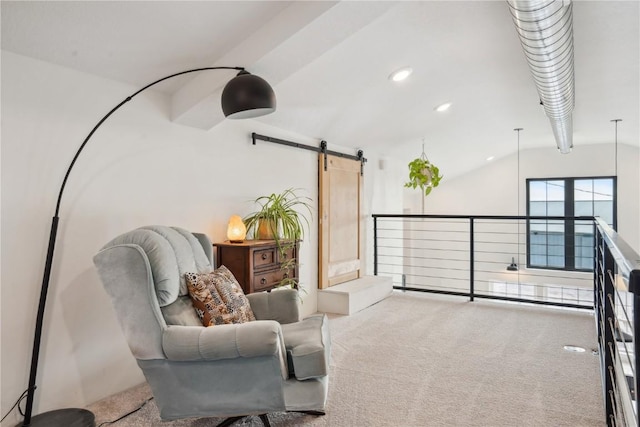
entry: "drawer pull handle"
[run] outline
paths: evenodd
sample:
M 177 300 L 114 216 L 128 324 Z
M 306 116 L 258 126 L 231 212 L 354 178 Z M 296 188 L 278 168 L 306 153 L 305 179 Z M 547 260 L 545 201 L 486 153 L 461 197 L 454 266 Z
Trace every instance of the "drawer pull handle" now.
M 260 282 L 262 285 L 266 284 L 267 280 L 263 277 L 264 278 L 261 278 Z
M 263 253 L 261 257 L 263 259 L 261 260 L 266 260 L 267 258 L 267 254 L 265 253 Z

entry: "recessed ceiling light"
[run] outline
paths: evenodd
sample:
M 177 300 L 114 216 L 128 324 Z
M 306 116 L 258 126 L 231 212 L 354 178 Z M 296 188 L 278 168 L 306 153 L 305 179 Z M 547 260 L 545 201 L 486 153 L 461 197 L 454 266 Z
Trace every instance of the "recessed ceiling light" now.
M 487 158 L 486 157 L 486 161 L 492 161 L 495 157 L 496 156 L 491 156 Z
M 435 110 L 439 112 L 443 112 L 449 109 L 452 104 L 453 103 L 448 102 L 446 103 L 444 103 L 436 107 Z
M 405 67 L 398 70 L 397 70 L 390 74 L 389 79 L 395 82 L 397 82 L 405 80 L 412 73 L 413 69 L 409 67 Z

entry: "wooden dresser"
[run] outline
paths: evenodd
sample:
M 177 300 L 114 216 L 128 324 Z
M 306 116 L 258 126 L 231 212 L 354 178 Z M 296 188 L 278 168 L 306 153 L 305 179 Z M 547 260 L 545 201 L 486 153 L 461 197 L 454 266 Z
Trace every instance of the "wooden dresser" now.
M 282 264 L 288 260 L 293 259 L 297 260 L 299 245 L 292 246 L 282 257 L 274 240 L 246 240 L 242 243 L 231 243 L 227 241 L 213 245 L 216 249 L 216 267 L 224 265 L 232 272 L 242 287 L 245 294 L 263 291 L 269 291 L 280 284 L 284 278 L 298 279 L 298 266 L 297 262 L 287 270 L 282 268 Z

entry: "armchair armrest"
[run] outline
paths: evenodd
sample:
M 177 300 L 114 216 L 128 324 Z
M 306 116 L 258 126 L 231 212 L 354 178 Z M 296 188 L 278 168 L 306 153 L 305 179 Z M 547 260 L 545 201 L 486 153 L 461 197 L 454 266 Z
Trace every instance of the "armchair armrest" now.
M 281 324 L 286 324 L 300 321 L 299 320 L 298 291 L 294 289 L 283 289 L 270 292 L 260 292 L 246 295 L 249 301 L 253 312 L 257 320 L 274 320 Z
M 190 326 L 169 326 L 164 330 L 162 339 L 164 352 L 169 360 L 178 361 L 209 361 L 242 357 L 246 358 L 275 355 L 283 356 L 285 347 L 280 324 L 274 321 L 254 321 L 240 324 L 218 325 L 210 327 Z

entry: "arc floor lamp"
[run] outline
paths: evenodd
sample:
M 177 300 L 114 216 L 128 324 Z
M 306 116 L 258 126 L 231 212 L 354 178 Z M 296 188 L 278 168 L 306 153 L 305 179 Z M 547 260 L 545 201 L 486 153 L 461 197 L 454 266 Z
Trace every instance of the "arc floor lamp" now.
M 270 85 L 263 79 L 248 72 L 242 67 L 206 67 L 184 71 L 167 76 L 150 83 L 126 98 L 100 119 L 85 139 L 75 154 L 67 170 L 60 188 L 55 211 L 52 221 L 45 266 L 37 314 L 28 388 L 24 420 L 19 426 L 42 427 L 95 427 L 95 417 L 91 412 L 83 409 L 72 408 L 49 411 L 32 417 L 33 404 L 36 387 L 36 379 L 44 315 L 52 265 L 59 219 L 59 213 L 62 196 L 71 171 L 78 157 L 95 132 L 110 116 L 140 93 L 161 82 L 181 75 L 210 70 L 236 70 L 240 72 L 226 84 L 221 95 L 222 110 L 225 116 L 230 119 L 240 119 L 257 117 L 274 112 L 276 107 L 276 101 L 274 92 Z

